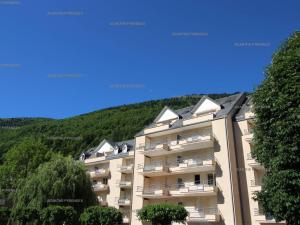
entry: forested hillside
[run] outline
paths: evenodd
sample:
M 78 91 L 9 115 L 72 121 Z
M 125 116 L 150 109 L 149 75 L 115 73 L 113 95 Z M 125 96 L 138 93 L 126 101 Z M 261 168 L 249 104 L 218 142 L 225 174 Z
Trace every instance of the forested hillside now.
M 4 153 L 13 146 L 17 144 L 23 139 L 27 137 L 31 137 L 39 139 L 54 151 L 75 157 L 78 157 L 82 151 L 99 144 L 104 138 L 116 141 L 130 139 L 147 124 L 151 123 L 165 105 L 169 106 L 176 109 L 196 104 L 203 95 L 191 95 L 174 98 L 150 101 L 105 109 L 65 119 L 58 120 L 39 118 L 22 118 L 0 119 L 0 159 L 2 159 Z M 227 96 L 230 94 L 212 94 L 208 97 L 215 99 Z

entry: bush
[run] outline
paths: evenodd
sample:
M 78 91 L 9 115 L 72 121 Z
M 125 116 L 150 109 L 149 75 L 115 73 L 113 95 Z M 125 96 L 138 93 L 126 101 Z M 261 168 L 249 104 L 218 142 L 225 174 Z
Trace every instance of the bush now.
M 142 209 L 138 211 L 137 215 L 139 219 L 140 220 L 150 222 L 154 225 L 171 225 L 173 221 L 174 222 L 179 223 L 184 223 L 186 222 L 186 218 L 188 215 L 188 213 L 184 207 L 180 205 L 176 205 L 164 203 L 162 204 L 148 205 L 143 207 Z
M 40 219 L 43 225 L 72 225 L 76 223 L 75 221 L 76 219 L 76 212 L 73 207 L 69 206 L 62 206 L 52 205 L 48 207 L 43 209 L 40 216 Z
M 118 225 L 122 224 L 122 214 L 116 208 L 110 207 L 90 206 L 92 207 L 87 208 L 81 215 L 80 217 L 80 221 L 82 225 Z
M 12 216 L 16 221 L 18 225 L 25 225 L 30 224 L 35 225 L 39 224 L 39 212 L 36 208 L 28 207 L 26 208 L 21 208 L 12 212 Z
M 7 224 L 10 217 L 10 209 L 7 207 L 0 207 L 0 224 Z

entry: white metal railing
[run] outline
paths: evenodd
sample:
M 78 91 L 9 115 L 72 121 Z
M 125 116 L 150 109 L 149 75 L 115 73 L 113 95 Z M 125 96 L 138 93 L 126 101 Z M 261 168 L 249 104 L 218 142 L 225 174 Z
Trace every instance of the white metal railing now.
M 118 183 L 119 187 L 130 187 L 132 183 L 131 181 L 119 181 Z
M 95 183 L 97 184 L 93 184 L 92 186 L 94 190 L 98 190 L 105 189 L 108 187 L 107 184 L 99 183 Z
M 90 171 L 90 175 L 93 176 L 104 175 L 108 173 L 109 169 L 107 168 L 101 168 L 103 169 L 99 169 L 92 171 Z
M 206 208 L 196 208 L 192 210 L 191 209 L 187 209 L 187 210 L 189 214 L 188 218 L 191 219 L 195 219 L 204 218 L 206 214 L 207 215 L 218 215 L 219 213 L 219 211 L 217 207 L 208 207 Z
M 143 192 L 143 194 L 147 194 L 151 195 L 151 194 L 155 195 L 157 191 L 174 191 L 179 190 L 185 188 L 187 188 L 189 192 L 195 192 L 204 191 L 205 187 L 215 187 L 216 185 L 214 180 L 212 179 L 213 180 L 202 181 L 198 184 L 182 183 L 178 183 L 161 185 L 150 185 L 146 187 L 138 186 L 137 188 L 137 192 Z
M 119 198 L 118 200 L 118 204 L 121 205 L 127 205 L 131 203 L 131 199 L 127 198 Z
M 168 150 L 168 146 L 169 147 L 175 146 L 181 144 L 183 145 L 195 143 L 199 142 L 204 141 L 212 140 L 213 138 L 211 133 L 206 135 L 195 134 L 187 136 L 184 136 L 180 135 L 180 138 L 176 140 L 170 140 L 162 141 L 151 144 L 146 144 L 146 146 L 140 146 L 139 148 L 141 149 L 144 147 L 145 151 L 157 150 L 161 150 L 163 149 Z
M 124 171 L 128 171 L 133 169 L 133 164 L 129 164 L 131 165 L 118 165 L 119 171 L 122 171 L 120 172 Z
M 167 163 L 167 166 L 170 167 L 177 167 L 182 164 L 185 164 L 187 167 L 202 166 L 204 161 L 214 160 L 214 158 L 211 154 L 211 156 L 200 158 L 202 159 L 192 159 L 194 158 L 186 159 L 176 160 L 175 162 L 171 162 Z

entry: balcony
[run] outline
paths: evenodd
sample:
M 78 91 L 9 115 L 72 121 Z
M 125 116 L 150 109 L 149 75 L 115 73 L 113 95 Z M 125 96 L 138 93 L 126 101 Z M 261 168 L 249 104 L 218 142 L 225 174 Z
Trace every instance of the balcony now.
M 168 187 L 169 193 L 170 196 L 174 197 L 178 197 L 197 196 L 213 196 L 217 195 L 217 188 L 213 182 L 213 181 L 206 183 L 194 184 L 190 184 L 180 183 L 172 185 Z
M 251 132 L 248 130 L 247 129 L 247 134 L 244 134 L 244 137 L 245 141 L 249 142 L 251 145 L 253 141 L 253 133 L 249 133 Z
M 261 191 L 261 182 L 256 181 L 253 179 L 251 180 L 250 181 L 251 191 L 253 192 L 257 191 Z
M 108 205 L 107 201 L 100 196 L 97 196 L 98 200 L 100 206 L 107 206 Z
M 137 192 L 141 193 L 137 195 L 141 195 L 144 198 L 150 199 L 167 198 L 169 197 L 168 192 L 166 188 L 162 186 L 161 187 L 157 187 L 151 186 L 143 188 L 144 187 L 139 186 L 138 188 L 137 186 Z
M 94 171 L 88 172 L 90 173 L 90 177 L 93 178 L 105 177 L 109 176 L 109 169 L 107 168 L 105 169 L 99 169 Z
M 131 200 L 126 198 L 122 198 L 118 199 L 118 202 L 117 202 L 119 206 L 130 206 L 131 204 Z
M 187 151 L 201 149 L 212 148 L 214 143 L 212 135 L 201 136 L 201 135 L 197 134 L 185 137 L 181 137 L 180 140 L 175 140 L 153 145 L 146 146 L 144 152 L 143 150 L 143 154 L 150 157 L 164 155 L 172 154 Z
M 108 189 L 108 185 L 106 184 L 99 183 L 95 184 L 92 186 L 94 191 L 97 192 L 103 191 L 107 191 Z
M 129 174 L 133 172 L 133 164 L 129 165 L 120 165 L 119 168 L 119 172 L 127 174 Z
M 215 162 L 213 158 L 214 157 L 211 157 L 204 160 L 192 160 L 194 159 L 184 160 L 178 161 L 174 163 L 171 163 L 168 165 L 169 171 L 172 174 L 182 174 L 186 173 L 203 172 L 207 172 L 214 171 L 215 169 Z
M 157 186 L 153 186 L 145 187 L 143 190 L 143 187 L 138 187 L 138 188 L 137 192 L 141 192 L 142 197 L 149 199 L 169 198 L 184 197 L 210 196 L 214 196 L 217 195 L 218 187 L 213 184 L 187 184 L 181 183 L 183 184 L 163 185 Z
M 247 156 L 248 165 L 254 169 L 263 170 L 264 170 L 264 167 L 258 162 L 253 158 L 251 153 L 248 153 Z
M 120 188 L 129 189 L 132 187 L 132 182 L 130 181 L 120 181 L 118 184 L 118 185 Z
M 210 208 L 190 209 L 186 208 L 189 214 L 188 219 L 187 217 L 187 222 L 193 223 L 210 222 L 219 222 L 220 220 L 220 214 L 217 208 L 211 207 Z
M 145 175 L 143 176 L 151 177 L 167 175 L 169 171 L 167 167 L 161 164 L 151 164 L 145 165 L 139 164 L 138 167 L 138 173 Z
M 276 222 L 274 218 L 270 215 L 266 215 L 263 209 L 261 208 L 254 208 L 254 214 L 255 220 L 261 223 L 269 223 L 267 224 L 274 223 L 281 223 L 285 224 L 285 222 L 284 221 L 278 222 Z

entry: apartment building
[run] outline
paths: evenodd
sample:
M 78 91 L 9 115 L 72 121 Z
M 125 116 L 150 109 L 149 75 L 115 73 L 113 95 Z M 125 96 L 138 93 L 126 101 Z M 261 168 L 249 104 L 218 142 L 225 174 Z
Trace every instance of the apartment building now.
M 93 187 L 100 205 L 105 206 L 111 206 L 119 209 L 123 215 L 123 224 L 129 224 L 131 216 L 132 192 L 133 177 L 134 155 L 134 140 L 131 140 L 119 142 L 112 142 L 104 139 L 97 147 L 89 150 L 81 155 L 81 160 L 83 160 L 88 170 L 88 172 L 92 181 Z
M 82 157 L 89 171 L 100 204 L 112 206 L 120 209 L 125 215 L 123 222 L 133 225 L 142 225 L 136 215 L 136 211 L 146 205 L 164 202 L 183 205 L 189 213 L 187 224 L 253 225 L 260 224 L 275 224 L 274 220 L 263 213 L 260 206 L 252 198 L 254 191 L 260 190 L 264 169 L 251 156 L 252 127 L 254 115 L 251 111 L 251 101 L 243 94 L 236 94 L 227 97 L 215 100 L 205 96 L 195 105 L 178 110 L 174 110 L 166 106 L 157 116 L 152 123 L 146 127 L 136 135 L 134 140 L 113 143 L 103 139 L 99 146 L 84 153 Z

